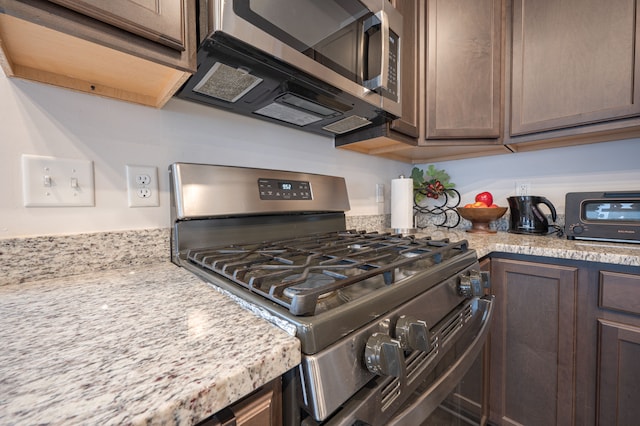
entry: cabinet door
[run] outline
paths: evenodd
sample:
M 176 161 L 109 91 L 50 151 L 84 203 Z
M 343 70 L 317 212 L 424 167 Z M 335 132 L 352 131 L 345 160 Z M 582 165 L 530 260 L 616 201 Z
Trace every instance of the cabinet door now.
M 491 334 L 490 407 L 490 421 L 499 425 L 574 425 L 575 373 L 575 335 L 577 303 L 578 268 L 502 259 L 491 259 L 492 290 L 495 295 L 497 304 Z
M 178 50 L 185 50 L 185 32 L 183 26 L 184 19 L 183 14 L 185 0 L 48 0 L 130 32 L 158 42 Z
M 421 59 L 419 45 L 420 7 L 419 2 L 412 0 L 393 0 L 392 4 L 400 13 L 403 17 L 403 33 L 401 39 L 401 50 L 400 54 L 401 66 L 401 91 L 402 117 L 392 122 L 391 129 L 413 138 L 419 138 L 419 93 L 420 81 L 419 64 Z
M 502 0 L 428 0 L 427 13 L 426 116 L 426 139 L 461 138 L 496 138 L 500 136 L 501 87 Z
M 221 410 L 212 416 L 199 423 L 198 426 L 278 426 L 283 424 L 282 413 L 282 387 L 280 377 L 266 384 L 253 393 L 231 406 Z
M 599 319 L 599 365 L 598 392 L 598 425 L 632 425 L 637 424 L 640 414 L 640 363 L 640 328 L 624 324 Z
M 513 0 L 512 86 L 511 103 L 511 135 L 520 135 L 598 122 L 640 114 L 640 86 L 636 83 L 639 77 L 637 47 L 637 23 L 639 10 L 635 0 L 537 0 L 533 1 Z

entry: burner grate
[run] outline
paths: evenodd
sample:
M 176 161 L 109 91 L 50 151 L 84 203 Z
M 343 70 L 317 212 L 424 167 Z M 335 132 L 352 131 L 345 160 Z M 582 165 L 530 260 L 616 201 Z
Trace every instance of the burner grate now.
M 467 240 L 451 243 L 448 239 L 434 240 L 386 233 L 382 234 L 350 231 L 310 235 L 291 239 L 251 244 L 234 245 L 218 248 L 189 250 L 187 256 L 190 261 L 227 278 L 248 289 L 287 308 L 294 315 L 316 315 L 319 308 L 326 309 L 339 305 L 376 290 L 393 284 L 400 280 L 467 251 Z

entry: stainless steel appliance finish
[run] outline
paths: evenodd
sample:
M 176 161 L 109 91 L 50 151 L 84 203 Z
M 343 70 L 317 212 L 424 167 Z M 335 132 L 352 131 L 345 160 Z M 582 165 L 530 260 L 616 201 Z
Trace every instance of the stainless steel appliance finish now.
M 426 417 L 455 386 L 477 354 L 485 339 L 492 312 L 492 298 L 484 295 L 489 284 L 488 275 L 481 273 L 475 252 L 463 240 L 455 242 L 391 234 L 346 230 L 344 213 L 349 207 L 346 185 L 342 178 L 305 173 L 221 166 L 177 163 L 170 166 L 172 205 L 172 260 L 238 299 L 259 307 L 267 319 L 294 333 L 301 340 L 302 364 L 285 376 L 284 407 L 285 424 L 351 425 L 358 421 L 373 425 Z
M 565 199 L 565 233 L 569 239 L 590 240 L 597 240 L 619 242 L 640 243 L 640 191 L 609 191 L 607 192 L 579 192 L 567 193 Z
M 302 197 L 294 188 L 284 189 L 270 186 L 270 181 L 283 182 L 283 172 L 260 169 L 254 169 L 226 166 L 216 166 L 197 164 L 176 164 L 172 170 L 175 207 L 175 220 L 214 217 L 260 215 L 272 213 L 336 212 L 342 213 L 350 208 L 344 179 L 308 173 L 288 174 L 289 182 L 308 182 L 308 197 Z
M 199 0 L 199 33 L 201 44 L 198 53 L 198 70 L 178 93 L 179 97 L 307 131 L 330 136 L 342 135 L 367 126 L 380 125 L 401 115 L 399 91 L 400 36 L 402 32 L 402 17 L 387 0 L 349 0 L 317 2 L 310 0 Z

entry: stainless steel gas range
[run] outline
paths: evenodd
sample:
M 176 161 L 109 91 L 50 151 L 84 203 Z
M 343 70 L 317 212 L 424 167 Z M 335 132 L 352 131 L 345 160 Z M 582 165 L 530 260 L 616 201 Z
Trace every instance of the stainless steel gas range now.
M 481 272 L 475 251 L 464 241 L 452 241 L 346 229 L 345 213 L 350 204 L 344 178 L 307 173 L 213 165 L 177 163 L 170 166 L 172 235 L 171 240 L 171 260 L 255 309 L 262 316 L 298 337 L 301 343 L 302 364 L 284 377 L 283 416 L 286 425 L 421 424 L 457 384 L 479 353 L 488 332 L 493 303 L 488 293 L 489 276 Z

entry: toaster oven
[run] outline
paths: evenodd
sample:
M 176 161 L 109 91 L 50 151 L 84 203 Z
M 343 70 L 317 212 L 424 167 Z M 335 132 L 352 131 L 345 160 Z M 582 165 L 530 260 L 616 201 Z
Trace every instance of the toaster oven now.
M 640 243 L 640 191 L 613 191 L 609 192 L 574 192 L 566 194 L 565 211 L 565 233 L 569 239 L 592 240 L 600 240 L 618 242 L 627 242 Z

